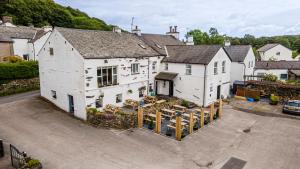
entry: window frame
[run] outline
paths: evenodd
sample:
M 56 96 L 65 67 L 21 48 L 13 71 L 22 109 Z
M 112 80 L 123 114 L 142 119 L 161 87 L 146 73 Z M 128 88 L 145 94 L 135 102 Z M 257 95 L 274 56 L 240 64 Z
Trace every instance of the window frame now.
M 222 73 L 226 73 L 226 61 L 222 61 Z
M 54 49 L 55 48 L 51 47 L 49 49 L 50 56 L 53 56 L 54 54 Z
M 164 68 L 164 70 L 168 70 L 169 66 L 168 67 L 168 63 L 165 63 Z
M 116 97 L 116 103 L 122 103 L 122 94 L 120 93 L 121 94 L 117 94 Z M 120 95 L 120 99 L 119 97 Z
M 133 75 L 141 73 L 140 72 L 140 63 L 132 63 L 131 66 L 131 74 Z
M 186 64 L 186 73 L 184 74 L 188 75 L 192 75 L 192 65 L 190 64 Z
M 100 98 L 96 99 L 95 103 L 95 107 L 98 108 L 102 108 L 103 106 L 103 97 L 98 97 Z M 100 104 L 99 105 L 99 103 L 100 103 Z M 100 106 L 97 106 L 98 105 Z
M 98 88 L 109 86 L 119 85 L 118 84 L 118 73 L 117 66 L 106 66 L 102 67 L 98 67 L 97 70 L 97 80 Z M 99 71 L 100 69 L 100 73 L 99 75 Z M 101 86 L 100 84 L 99 82 L 101 82 Z M 100 78 L 101 80 L 98 79 Z M 103 71 L 104 70 L 106 71 Z
M 214 75 L 218 75 L 218 62 L 214 62 Z
M 282 73 L 284 74 L 280 74 L 280 80 L 287 80 L 288 78 L 288 74 Z M 282 75 L 285 75 L 286 78 L 282 78 Z
M 57 99 L 57 92 L 55 90 L 51 90 L 51 95 L 52 99 Z
M 155 72 L 156 72 L 157 61 L 153 61 L 152 64 L 152 71 Z

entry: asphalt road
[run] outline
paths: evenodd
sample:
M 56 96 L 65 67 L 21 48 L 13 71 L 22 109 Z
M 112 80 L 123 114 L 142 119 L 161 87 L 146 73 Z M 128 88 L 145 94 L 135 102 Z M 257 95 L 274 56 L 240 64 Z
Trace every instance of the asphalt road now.
M 62 112 L 35 96 L 18 96 L 15 101 L 8 103 L 2 103 L 0 106 L 0 135 L 7 143 L 11 143 L 15 145 L 32 156 L 41 160 L 45 169 L 162 169 L 186 169 L 209 168 L 219 169 L 232 157 L 247 161 L 243 169 L 298 169 L 300 165 L 300 124 L 298 120 L 274 117 L 265 117 L 234 110 L 227 106 L 223 113 L 223 118 L 186 137 L 183 141 L 179 142 L 143 129 L 135 129 L 132 131 L 119 131 L 93 128 L 80 121 L 73 118 L 67 114 Z
M 6 96 L 0 97 L 0 104 L 8 103 L 13 102 L 24 99 L 33 97 L 38 96 L 40 95 L 40 91 L 38 90 L 34 91 L 32 91 L 18 94 Z

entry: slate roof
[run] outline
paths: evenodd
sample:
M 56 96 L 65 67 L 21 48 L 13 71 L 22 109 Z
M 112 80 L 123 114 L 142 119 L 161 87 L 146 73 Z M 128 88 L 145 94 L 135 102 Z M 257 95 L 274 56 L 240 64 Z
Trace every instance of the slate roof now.
M 290 70 L 290 72 L 298 76 L 300 76 L 300 70 Z
M 209 63 L 216 54 L 222 47 L 221 45 L 175 45 L 171 46 L 167 46 L 168 57 L 165 57 L 162 62 L 179 63 L 200 64 L 209 64 Z
M 251 46 L 249 45 L 233 45 L 229 46 L 225 46 L 224 49 L 225 51 L 231 59 L 233 63 L 234 62 L 243 62 L 248 53 L 251 48 Z
M 277 43 L 272 43 L 274 44 L 267 44 L 257 50 L 259 52 L 264 52 L 278 45 L 281 45 Z
M 255 64 L 255 69 L 262 69 L 266 70 L 273 69 L 279 69 L 296 70 L 300 70 L 300 61 L 257 61 Z
M 124 32 L 120 33 L 109 31 L 87 30 L 64 28 L 56 27 L 58 28 L 54 28 L 59 31 L 66 40 L 73 45 L 73 46 L 83 57 L 87 59 L 100 58 L 131 58 L 148 57 L 160 55 L 156 52 L 144 42 L 134 34 Z
M 0 42 L 13 42 L 13 40 L 8 36 L 4 34 L 0 34 Z
M 161 72 L 155 76 L 155 79 L 158 80 L 172 80 L 179 74 L 177 73 L 165 72 Z
M 23 26 L 15 27 L 0 26 L 0 35 L 4 34 L 5 35 L 11 38 L 26 39 L 33 39 L 36 33 L 38 28 L 32 28 Z
M 185 45 L 184 43 L 174 37 L 170 35 L 151 34 L 150 34 L 142 34 L 141 37 L 141 39 L 153 49 L 157 52 L 161 54 L 162 55 L 166 55 L 165 46 L 170 45 Z

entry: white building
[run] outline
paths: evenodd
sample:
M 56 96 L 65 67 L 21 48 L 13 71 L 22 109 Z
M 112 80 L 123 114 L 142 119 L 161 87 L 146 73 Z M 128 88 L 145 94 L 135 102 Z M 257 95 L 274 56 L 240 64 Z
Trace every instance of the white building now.
M 292 50 L 280 44 L 274 43 L 276 44 L 267 44 L 264 46 L 258 49 L 257 51 L 259 55 L 261 61 L 279 61 L 283 60 L 288 61 L 294 61 L 297 59 L 293 59 L 292 56 Z
M 232 84 L 236 81 L 244 81 L 248 80 L 248 77 L 253 75 L 253 73 L 255 65 L 255 56 L 251 46 L 249 45 L 228 45 L 224 47 L 224 48 L 227 54 L 228 54 L 232 61 L 231 66 L 231 84 Z M 244 78 L 245 76 L 245 80 Z
M 300 62 L 298 61 L 257 61 L 256 64 L 254 72 L 255 77 L 256 76 L 263 76 L 267 74 L 272 74 L 277 76 L 278 80 L 280 80 L 284 81 L 289 79 L 289 72 L 295 72 L 299 70 L 300 70 Z
M 31 27 L 20 26 L 16 26 L 10 23 L 12 21 L 7 18 L 6 18 L 5 22 L 1 25 L 0 26 L 0 46 L 1 50 L 0 53 L 0 57 L 2 56 L 6 56 L 9 54 L 10 56 L 15 55 L 22 57 L 25 60 L 38 60 L 38 59 L 37 55 L 40 50 L 50 35 L 52 30 L 52 27 L 37 28 Z
M 221 97 L 225 98 L 229 96 L 230 88 L 230 71 L 231 61 L 221 45 L 199 45 L 195 46 L 173 45 L 166 47 L 168 56 L 163 59 L 160 73 L 156 77 L 156 88 L 157 94 L 173 96 L 191 101 L 202 106 L 207 106 Z

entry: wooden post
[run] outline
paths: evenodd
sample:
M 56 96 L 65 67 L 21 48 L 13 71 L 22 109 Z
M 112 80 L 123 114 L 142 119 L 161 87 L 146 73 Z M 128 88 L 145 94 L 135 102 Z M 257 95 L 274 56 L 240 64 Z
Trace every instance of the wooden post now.
M 181 117 L 180 116 L 176 116 L 176 131 L 175 136 L 176 134 L 176 140 L 180 141 L 181 139 Z
M 214 112 L 214 104 L 213 102 L 210 106 L 210 122 L 213 122 Z
M 143 128 L 143 107 L 142 109 L 139 105 L 138 110 L 138 128 Z
M 193 132 L 194 120 L 194 113 L 192 112 L 190 113 L 189 126 L 189 133 L 191 134 Z
M 161 132 L 161 112 L 157 111 L 156 112 L 156 130 L 155 130 L 157 134 L 160 134 Z
M 201 109 L 201 114 L 200 119 L 201 117 L 200 122 L 200 127 L 202 128 L 204 125 L 204 108 Z
M 222 104 L 222 99 L 219 100 L 219 105 L 218 118 L 220 118 L 221 120 L 222 114 L 222 108 L 223 104 L 222 106 L 223 102 Z

